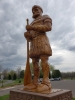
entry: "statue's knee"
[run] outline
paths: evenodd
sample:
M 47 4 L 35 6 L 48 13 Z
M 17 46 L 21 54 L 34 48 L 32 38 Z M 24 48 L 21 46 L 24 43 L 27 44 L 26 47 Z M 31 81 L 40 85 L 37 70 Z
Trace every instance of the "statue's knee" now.
M 44 55 L 40 57 L 40 58 L 42 62 L 47 62 L 48 60 L 48 56 Z
M 48 64 L 48 60 L 47 59 L 43 59 L 42 57 L 41 61 L 43 67 L 45 65 Z

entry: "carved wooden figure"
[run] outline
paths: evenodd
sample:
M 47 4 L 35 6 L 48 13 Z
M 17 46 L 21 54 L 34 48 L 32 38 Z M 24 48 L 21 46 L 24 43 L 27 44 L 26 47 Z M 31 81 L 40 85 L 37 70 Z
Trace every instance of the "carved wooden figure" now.
M 46 92 L 50 92 L 51 90 L 51 84 L 48 76 L 49 76 L 50 69 L 49 68 L 48 60 L 49 56 L 52 56 L 52 51 L 51 47 L 49 43 L 48 36 L 47 38 L 46 32 L 51 31 L 52 27 L 52 19 L 47 15 L 42 15 L 43 11 L 41 7 L 37 5 L 35 5 L 32 7 L 33 19 L 34 19 L 30 25 L 26 25 L 26 30 L 28 31 L 24 33 L 25 38 L 30 42 L 30 45 L 29 56 L 32 60 L 34 72 L 34 79 L 29 82 L 31 83 L 26 84 L 24 88 L 24 90 L 30 91 L 34 91 L 43 93 Z M 43 79 L 41 83 L 40 84 L 38 80 L 39 76 L 39 62 L 40 58 L 42 63 Z

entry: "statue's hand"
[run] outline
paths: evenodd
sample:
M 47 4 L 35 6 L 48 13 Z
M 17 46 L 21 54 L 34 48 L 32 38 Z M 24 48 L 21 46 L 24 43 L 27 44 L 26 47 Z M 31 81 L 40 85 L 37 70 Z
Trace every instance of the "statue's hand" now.
M 26 30 L 28 30 L 29 31 L 33 29 L 34 28 L 30 25 L 26 25 Z
M 25 38 L 29 38 L 30 34 L 29 32 L 24 32 L 24 34 Z
M 32 37 L 30 33 L 28 32 L 24 32 L 24 37 L 27 39 L 32 39 Z

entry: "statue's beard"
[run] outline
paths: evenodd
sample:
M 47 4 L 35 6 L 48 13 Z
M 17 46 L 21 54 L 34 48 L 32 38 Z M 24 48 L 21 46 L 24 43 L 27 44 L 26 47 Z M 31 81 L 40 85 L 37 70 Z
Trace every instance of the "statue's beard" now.
M 34 15 L 31 17 L 36 18 L 41 14 L 37 13 L 36 14 L 32 14 Z

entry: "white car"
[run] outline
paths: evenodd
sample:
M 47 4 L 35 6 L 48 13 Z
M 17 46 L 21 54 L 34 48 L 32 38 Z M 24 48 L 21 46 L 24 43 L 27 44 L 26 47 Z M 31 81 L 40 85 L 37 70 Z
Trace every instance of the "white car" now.
M 42 82 L 42 78 L 38 79 L 41 81 L 39 82 Z
M 50 78 L 50 81 L 54 81 L 54 78 Z
M 55 78 L 53 79 L 58 81 L 61 80 L 61 77 L 57 77 L 59 78 Z

